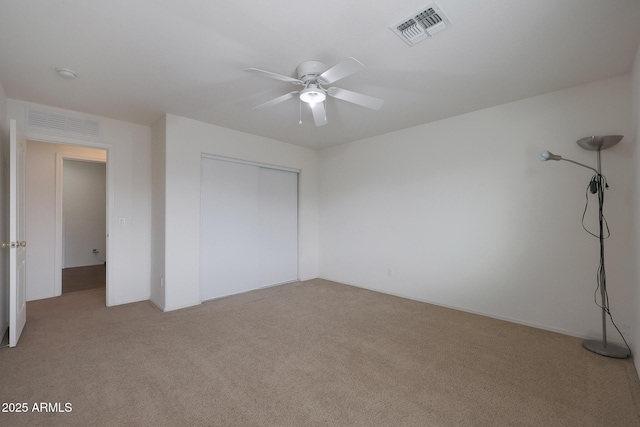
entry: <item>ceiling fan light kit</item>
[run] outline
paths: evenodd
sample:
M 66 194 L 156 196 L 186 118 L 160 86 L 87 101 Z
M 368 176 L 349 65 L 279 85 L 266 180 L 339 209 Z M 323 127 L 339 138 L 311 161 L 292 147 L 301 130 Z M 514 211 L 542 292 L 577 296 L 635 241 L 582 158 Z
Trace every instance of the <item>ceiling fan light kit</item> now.
M 318 103 L 324 102 L 326 99 L 326 92 L 314 84 L 310 84 L 307 88 L 300 91 L 299 96 L 300 100 L 304 102 L 312 105 Z
M 333 86 L 326 88 L 322 85 L 329 85 L 362 69 L 364 65 L 359 61 L 350 57 L 330 68 L 324 63 L 317 61 L 304 61 L 296 67 L 297 79 L 284 75 L 251 67 L 245 71 L 297 85 L 304 86 L 303 90 L 291 92 L 256 106 L 252 109 L 262 108 L 275 105 L 297 96 L 300 102 L 310 105 L 316 127 L 327 124 L 325 102 L 328 96 L 368 108 L 378 110 L 383 106 L 384 100 Z

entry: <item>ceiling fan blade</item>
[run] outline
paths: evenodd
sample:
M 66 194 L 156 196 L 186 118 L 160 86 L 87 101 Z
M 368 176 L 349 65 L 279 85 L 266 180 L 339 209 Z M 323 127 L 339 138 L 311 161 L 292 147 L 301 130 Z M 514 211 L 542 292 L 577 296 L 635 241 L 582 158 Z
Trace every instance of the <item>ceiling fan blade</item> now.
M 341 79 L 350 75 L 364 68 L 363 64 L 354 58 L 350 57 L 332 67 L 327 70 L 318 76 L 322 84 L 330 84 Z
M 327 124 L 326 110 L 324 102 L 314 104 L 310 106 L 313 114 L 314 121 L 316 126 L 322 126 Z
M 359 105 L 368 108 L 376 110 L 380 109 L 385 102 L 381 99 L 377 98 L 351 91 L 335 87 L 332 87 L 327 90 L 328 95 L 333 97 L 339 99 Z
M 255 68 L 249 68 L 244 70 L 244 71 L 260 75 L 274 79 L 292 83 L 297 84 L 304 85 L 304 82 L 298 79 L 264 70 L 259 69 Z
M 300 92 L 298 91 L 294 91 L 283 95 L 259 105 L 253 107 L 252 109 L 256 109 L 266 107 L 272 106 L 285 101 L 292 98 Z

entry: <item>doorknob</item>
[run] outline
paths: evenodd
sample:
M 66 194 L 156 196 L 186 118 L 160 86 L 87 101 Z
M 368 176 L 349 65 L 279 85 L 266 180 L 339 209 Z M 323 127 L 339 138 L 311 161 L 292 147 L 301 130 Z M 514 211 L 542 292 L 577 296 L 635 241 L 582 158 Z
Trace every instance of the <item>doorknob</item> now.
M 26 247 L 26 241 L 21 241 L 23 242 L 2 242 L 0 245 L 0 246 L 2 249 L 7 248 L 11 248 Z

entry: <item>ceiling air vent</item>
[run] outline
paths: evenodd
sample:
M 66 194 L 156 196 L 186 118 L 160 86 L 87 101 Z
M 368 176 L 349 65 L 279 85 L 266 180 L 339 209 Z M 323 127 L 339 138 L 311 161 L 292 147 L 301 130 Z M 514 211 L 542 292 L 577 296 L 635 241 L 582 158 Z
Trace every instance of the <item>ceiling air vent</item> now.
M 451 22 L 438 5 L 434 3 L 391 26 L 390 29 L 400 37 L 404 41 L 411 46 L 427 38 L 431 37 L 437 33 L 452 26 Z
M 38 109 L 29 108 L 27 116 L 27 126 L 32 129 L 45 130 L 92 137 L 99 137 L 100 125 L 98 120 L 71 116 L 57 112 Z

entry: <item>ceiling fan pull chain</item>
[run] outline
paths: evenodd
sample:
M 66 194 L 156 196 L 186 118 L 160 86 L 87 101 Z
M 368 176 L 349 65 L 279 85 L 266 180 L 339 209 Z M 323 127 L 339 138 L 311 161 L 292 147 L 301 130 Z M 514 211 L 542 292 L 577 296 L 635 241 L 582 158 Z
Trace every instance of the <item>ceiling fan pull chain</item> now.
M 302 101 L 300 99 L 299 102 L 299 123 L 300 125 L 303 124 L 301 116 Z

